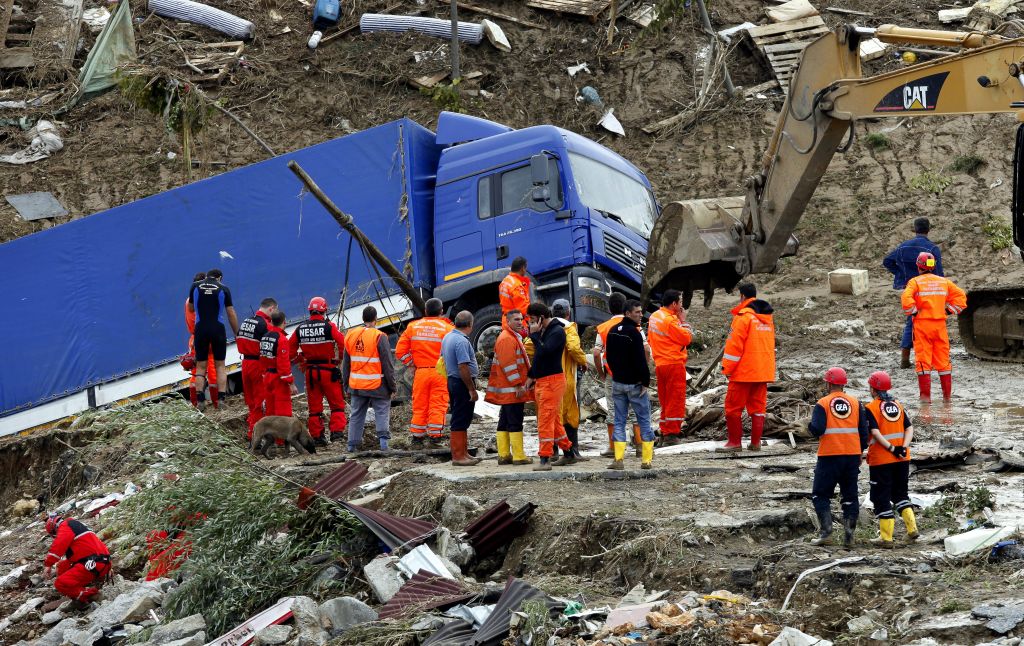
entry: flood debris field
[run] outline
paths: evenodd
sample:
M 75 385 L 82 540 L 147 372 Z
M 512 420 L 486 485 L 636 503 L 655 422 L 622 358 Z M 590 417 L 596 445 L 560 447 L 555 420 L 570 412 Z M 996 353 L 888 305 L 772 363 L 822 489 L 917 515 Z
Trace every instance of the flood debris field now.
M 1019 643 L 1024 612 L 1024 551 L 1014 544 L 1024 509 L 1024 377 L 1019 365 L 983 363 L 968 356 L 953 336 L 955 398 L 951 405 L 916 406 L 913 374 L 897 369 L 902 313 L 879 260 L 920 214 L 930 216 L 948 274 L 963 287 L 1024 282 L 1024 271 L 1008 240 L 1013 122 L 1008 116 L 858 123 L 852 149 L 834 159 L 798 230 L 802 252 L 757 282 L 776 310 L 780 381 L 773 389 L 766 450 L 727 458 L 710 452 L 710 442 L 723 440 L 720 381 L 712 380 L 688 403 L 688 443 L 658 451 L 650 473 L 629 457 L 625 472 L 606 471 L 599 387 L 585 381 L 582 444 L 591 461 L 543 474 L 494 464 L 492 419 L 477 419 L 470 431 L 481 465 L 455 470 L 445 452 L 410 452 L 403 431 L 411 413 L 405 402 L 392 409 L 393 453 L 347 456 L 335 445 L 314 455 L 259 461 L 244 451 L 242 401 L 202 416 L 183 403 L 167 401 L 85 416 L 68 429 L 0 443 L 0 642 L 55 646 L 123 642 L 200 646 L 237 629 L 228 643 L 312 645 L 514 643 L 601 644 Z M 63 111 L 96 33 L 84 28 L 71 57 L 46 55 L 46 48 L 67 39 L 54 3 L 19 3 L 15 25 L 34 24 L 32 70 L 3 74 L 0 100 L 30 103 L 0 110 L 0 145 L 5 153 L 23 148 L 30 124 L 44 118 L 56 124 L 64 148 L 35 163 L 0 167 L 0 194 L 50 191 L 68 214 L 28 222 L 0 201 L 0 239 L 5 241 L 267 157 L 266 150 L 212 104 L 229 109 L 278 154 L 405 116 L 432 127 L 440 109 L 459 110 L 519 127 L 549 122 L 599 139 L 646 171 L 660 200 L 744 194 L 743 181 L 758 165 L 781 105 L 782 93 L 769 89 L 735 101 L 716 94 L 691 125 L 645 134 L 644 127 L 686 110 L 696 100 L 702 35 L 692 5 L 660 2 L 662 20 L 644 28 L 620 17 L 611 46 L 604 25 L 527 7 L 507 0 L 476 4 L 542 28 L 497 18 L 513 46 L 507 54 L 484 44 L 461 48 L 467 80 L 456 94 L 442 77 L 424 90 L 417 86 L 448 68 L 447 44 L 424 36 L 350 33 L 308 51 L 310 8 L 303 3 L 228 1 L 212 3 L 254 23 L 256 34 L 216 83 L 198 83 L 205 98 L 190 107 L 196 130 L 186 146 L 177 122 L 147 111 L 136 80 L 194 79 L 185 59 L 226 36 L 204 27 L 151 15 L 142 3 L 131 5 L 139 62 L 132 69 L 136 81 Z M 914 471 L 910 481 L 923 538 L 892 551 L 870 547 L 875 522 L 863 507 L 855 548 L 810 546 L 815 524 L 809 498 L 815 448 L 799 432 L 826 366 L 845 366 L 861 399 L 871 370 L 888 370 L 915 420 Z M 72 611 L 43 577 L 42 561 L 49 544 L 38 514 L 63 509 L 103 534 L 114 555 L 114 576 L 97 607 Z M 856 19 L 815 2 L 829 27 L 850 21 L 934 28 L 949 3 L 861 0 Z M 712 359 L 728 328 L 730 297 L 719 296 L 709 310 L 695 305 L 688 316 L 697 331 L 690 368 L 695 374 Z M 341 26 L 350 28 L 366 10 L 445 17 L 444 2 L 343 2 Z M 710 4 L 715 29 L 764 20 L 768 2 L 726 0 Z M 750 49 L 738 44 L 727 59 L 736 84 L 755 88 L 773 77 Z M 868 269 L 872 290 L 856 297 L 828 294 L 827 272 L 840 266 Z M 626 128 L 623 138 L 599 129 L 594 111 L 576 100 L 584 86 L 594 87 Z M 319 483 L 325 492 L 300 510 L 300 489 Z M 890 51 L 867 70 L 895 69 L 899 51 Z M 179 567 L 148 583 L 142 579 L 169 560 Z

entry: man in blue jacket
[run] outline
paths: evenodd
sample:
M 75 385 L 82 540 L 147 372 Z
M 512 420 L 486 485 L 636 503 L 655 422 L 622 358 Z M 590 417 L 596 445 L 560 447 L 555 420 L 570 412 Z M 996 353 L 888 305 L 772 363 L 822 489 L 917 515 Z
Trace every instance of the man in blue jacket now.
M 939 247 L 928 238 L 930 223 L 927 217 L 919 217 L 914 220 L 913 227 L 916 236 L 903 242 L 887 255 L 882 264 L 890 272 L 894 275 L 893 289 L 898 290 L 903 290 L 910 279 L 918 274 L 916 262 L 919 254 L 925 252 L 933 254 L 936 264 L 933 274 L 944 277 Z M 911 368 L 910 353 L 913 346 L 913 317 L 907 316 L 901 342 L 901 368 Z

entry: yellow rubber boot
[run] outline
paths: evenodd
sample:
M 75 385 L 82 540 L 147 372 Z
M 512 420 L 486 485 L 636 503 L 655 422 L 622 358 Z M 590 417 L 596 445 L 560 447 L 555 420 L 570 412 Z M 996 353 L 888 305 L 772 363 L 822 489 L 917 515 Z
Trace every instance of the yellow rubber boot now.
M 624 457 L 627 445 L 627 442 L 614 441 L 614 461 L 606 468 L 614 470 L 624 470 Z
M 919 533 L 914 512 L 910 506 L 902 510 L 901 515 L 907 529 L 907 538 L 908 542 L 912 542 L 916 541 L 920 534 Z
M 890 548 L 894 547 L 893 536 L 895 525 L 895 519 L 891 518 L 884 518 L 879 520 L 879 530 L 880 534 L 877 539 L 872 539 L 871 543 L 879 547 Z
M 496 434 L 498 457 L 498 465 L 505 465 L 512 464 L 512 456 L 510 450 L 510 433 L 503 431 L 498 431 Z
M 523 447 L 523 432 L 513 432 L 507 434 L 510 442 L 512 457 L 512 465 L 524 465 L 533 463 L 532 458 L 526 456 Z
M 654 446 L 654 441 L 642 441 L 642 458 L 641 469 L 651 469 L 652 465 Z

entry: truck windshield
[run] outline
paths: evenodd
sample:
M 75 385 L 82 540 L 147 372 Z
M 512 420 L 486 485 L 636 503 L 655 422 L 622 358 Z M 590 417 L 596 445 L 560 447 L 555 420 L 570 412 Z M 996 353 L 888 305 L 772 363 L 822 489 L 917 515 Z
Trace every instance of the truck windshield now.
M 579 154 L 570 152 L 569 156 L 577 191 L 584 204 L 620 222 L 645 238 L 649 237 L 656 215 L 656 206 L 650 191 L 640 182 L 604 164 Z

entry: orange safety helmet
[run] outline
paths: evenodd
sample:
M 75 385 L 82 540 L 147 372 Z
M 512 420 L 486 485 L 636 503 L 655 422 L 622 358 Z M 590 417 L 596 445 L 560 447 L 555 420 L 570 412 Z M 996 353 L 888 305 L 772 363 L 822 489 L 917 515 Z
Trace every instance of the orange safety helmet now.
M 328 310 L 328 305 L 326 300 L 322 297 L 316 296 L 318 297 L 313 297 L 309 303 L 308 310 L 310 313 L 321 314 L 325 314 Z
M 60 514 L 54 513 L 50 513 L 47 518 L 45 527 L 45 531 L 51 536 L 55 535 L 59 526 L 63 519 Z
M 928 252 L 921 252 L 917 258 L 916 263 L 919 270 L 931 272 L 936 268 L 936 264 L 934 255 Z
M 824 373 L 824 382 L 835 385 L 847 385 L 847 372 L 841 367 L 831 367 Z
M 890 375 L 884 371 L 875 371 L 868 377 L 868 385 L 878 391 L 887 391 L 891 389 L 892 384 Z

